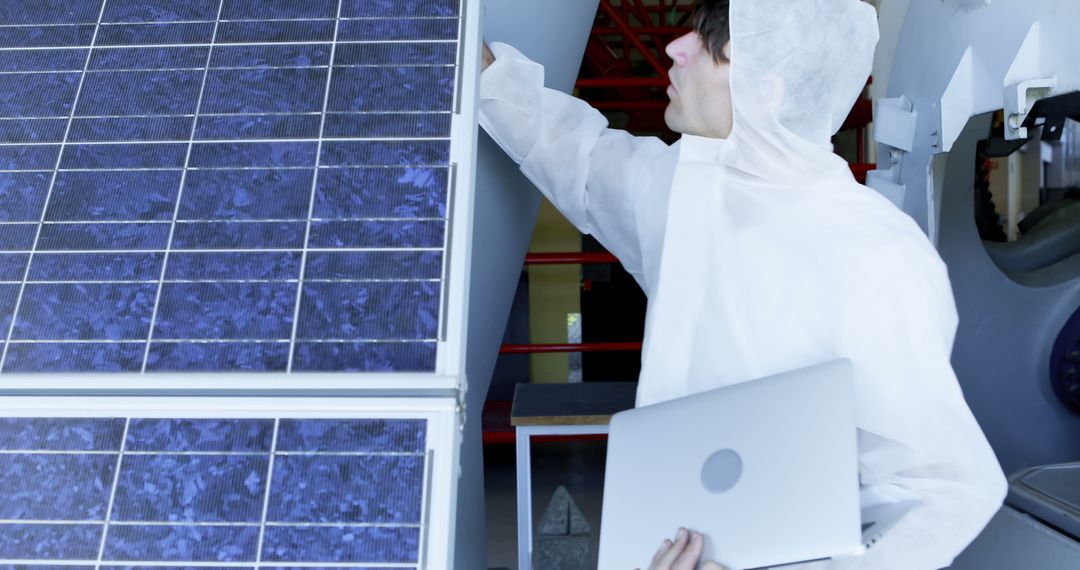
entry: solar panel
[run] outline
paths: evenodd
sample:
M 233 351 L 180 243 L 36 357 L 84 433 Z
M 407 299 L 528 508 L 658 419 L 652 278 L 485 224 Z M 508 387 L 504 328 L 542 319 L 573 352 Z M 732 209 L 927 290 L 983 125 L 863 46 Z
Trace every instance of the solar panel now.
M 0 372 L 190 372 L 435 371 L 444 317 L 450 192 L 455 174 L 451 164 L 451 125 L 458 94 L 460 0 L 49 0 L 12 0 L 0 14 L 0 349 Z
M 0 375 L 0 566 L 38 568 L 362 568 L 366 570 L 438 568 L 449 561 L 460 426 L 456 389 L 460 387 L 467 258 L 450 255 L 453 232 L 469 235 L 470 204 L 454 198 L 455 184 L 470 187 L 476 136 L 468 85 L 477 78 L 461 64 L 461 36 L 478 37 L 478 5 L 456 0 L 9 0 L 0 11 Z
M 136 398 L 106 412 L 80 415 L 78 401 L 46 409 L 70 415 L 0 417 L 0 564 L 47 568 L 56 563 L 94 567 L 179 567 L 266 568 L 302 566 L 357 568 L 420 568 L 434 553 L 445 552 L 449 481 L 452 462 L 435 452 L 452 442 L 446 437 L 453 433 L 452 408 L 422 404 L 379 412 L 362 403 L 309 403 L 306 410 L 265 412 L 266 401 L 230 408 L 191 399 L 200 410 L 180 409 L 134 416 L 135 409 L 161 407 L 161 402 Z M 442 532 L 432 546 L 430 532 Z

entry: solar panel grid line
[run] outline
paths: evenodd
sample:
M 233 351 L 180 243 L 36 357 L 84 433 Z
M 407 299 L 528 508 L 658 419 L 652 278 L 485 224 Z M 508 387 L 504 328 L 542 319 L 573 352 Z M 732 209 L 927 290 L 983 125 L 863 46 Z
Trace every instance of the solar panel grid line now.
M 280 419 L 275 419 L 275 422 L 271 445 L 271 451 L 268 466 L 268 470 L 261 514 L 261 524 L 258 535 L 256 547 L 256 557 L 255 562 L 260 563 L 262 558 L 263 546 L 265 538 L 265 531 L 267 523 L 273 479 L 274 469 L 274 464 L 277 452 L 277 445 L 278 435 L 280 431 Z
M 112 515 L 123 463 L 124 453 L 127 444 L 128 434 L 131 422 L 130 418 L 125 419 L 119 452 L 117 458 L 110 491 L 106 513 L 102 530 L 101 538 L 97 554 L 97 560 L 99 564 L 103 561 L 109 529 L 109 525 Z M 102 9 L 104 11 L 104 1 Z
M 323 140 L 327 142 L 403 141 L 445 141 L 450 137 L 331 137 Z M 267 139 L 213 139 L 213 143 L 203 144 L 244 144 L 267 143 L 308 143 L 311 139 L 293 139 L 269 138 Z M 163 143 L 156 141 L 79 141 L 79 146 L 119 146 L 132 144 L 147 145 L 171 145 L 176 143 Z M 60 143 L 50 142 L 33 142 L 29 143 L 3 142 L 0 147 L 8 146 L 17 147 L 45 147 L 56 146 Z M 60 168 L 60 172 L 92 172 L 113 170 L 126 172 L 140 169 L 125 168 L 121 169 L 95 168 Z M 184 168 L 180 167 L 149 167 L 141 170 L 156 171 L 208 170 L 215 170 L 215 168 L 199 167 Z M 298 166 L 297 169 L 311 169 L 311 167 Z M 355 166 L 342 166 L 338 168 L 359 168 Z M 226 168 L 222 167 L 217 169 L 233 170 L 236 168 Z M 335 168 L 332 166 L 324 166 L 318 168 Z M 252 170 L 268 169 L 256 167 Z M 22 170 L 18 172 L 28 172 Z
M 439 339 L 444 342 L 449 339 L 449 317 L 450 271 L 450 259 L 453 240 L 453 224 L 447 224 L 444 240 L 444 259 L 443 282 L 441 289 L 440 324 Z M 464 60 L 466 50 L 458 49 L 456 64 L 457 68 L 454 84 L 453 104 L 455 113 L 460 115 L 463 102 L 464 73 L 467 66 Z M 447 211 L 454 211 L 457 183 L 457 164 L 452 163 L 450 167 L 453 174 L 450 178 L 447 191 Z M 466 26 L 459 24 L 458 29 L 458 45 L 464 45 L 466 30 Z M 465 15 L 461 15 L 462 21 Z
M 23 277 L 24 283 L 20 284 L 12 312 L 8 329 L 4 335 L 5 342 L 0 354 L 0 373 L 4 370 L 7 360 L 11 339 L 15 328 L 16 318 L 22 302 L 26 287 L 25 280 L 29 273 L 34 251 L 41 234 L 40 225 L 34 235 L 34 244 L 30 251 L 26 269 Z M 66 140 L 74 119 L 78 101 L 81 95 L 85 77 L 85 72 L 90 62 L 90 55 L 88 50 L 75 94 L 70 113 L 67 119 L 63 140 Z M 63 142 L 61 142 L 61 151 L 57 156 L 49 184 L 49 188 L 46 194 L 39 223 L 45 219 L 47 208 L 55 183 L 62 156 Z M 105 9 L 105 4 L 103 0 L 97 19 L 98 25 L 103 20 Z M 97 37 L 97 29 L 96 26 L 90 43 L 92 47 Z
M 459 22 L 456 18 L 422 19 L 361 19 L 341 20 L 349 26 L 345 37 L 339 38 L 342 44 L 399 43 L 413 43 L 418 44 L 440 42 L 452 38 Z M 253 22 L 226 22 L 228 35 L 221 42 L 228 45 L 245 45 L 271 43 L 279 45 L 329 44 L 329 35 L 327 27 L 311 26 L 279 26 L 277 32 L 258 28 L 256 24 L 282 24 L 282 22 L 251 21 Z M 209 41 L 200 38 L 201 29 L 212 24 L 187 25 L 187 29 L 179 29 L 175 26 L 158 26 L 159 31 L 147 26 L 131 25 L 102 27 L 113 36 L 105 38 L 102 47 L 159 46 L 183 46 L 206 47 Z M 31 41 L 8 40 L 1 36 L 9 34 L 0 27 L 0 52 L 18 50 L 44 52 L 84 47 L 86 43 L 61 37 L 53 41 L 38 38 Z M 155 39 L 124 39 L 122 35 L 149 34 L 168 32 L 173 36 Z M 383 30 L 384 34 L 365 38 L 374 28 L 372 24 L 397 24 L 397 29 Z M 87 35 L 95 26 L 84 26 L 69 30 L 74 34 Z M 330 21 L 302 21 L 294 24 L 330 24 Z M 294 32 L 294 38 L 283 38 L 280 34 Z
M 27 559 L 25 560 L 11 560 L 6 567 L 15 570 L 55 570 L 59 569 L 72 570 L 150 570 L 161 568 L 204 568 L 208 570 L 229 568 L 253 570 L 259 569 L 278 570 L 292 570 L 296 568 L 307 568 L 327 570 L 347 569 L 356 570 L 416 570 L 421 567 L 409 564 L 395 564 L 395 562 L 379 562 L 374 566 L 368 562 L 336 562 L 332 565 L 328 565 L 324 562 L 290 562 L 286 565 L 281 562 L 266 562 L 257 566 L 250 562 L 231 562 L 223 561 L 201 562 L 172 562 L 167 560 L 137 561 L 135 565 L 111 561 L 101 565 L 81 561 L 53 560 L 47 565 L 40 564 L 39 560 Z
M 284 65 L 276 66 L 251 66 L 219 67 L 211 69 L 228 71 L 247 70 L 320 70 L 332 67 L 341 68 L 383 68 L 406 67 L 431 68 L 454 67 L 446 64 L 418 64 L 406 65 L 370 64 L 353 64 L 351 65 L 336 65 L 332 66 L 324 65 L 307 66 L 299 65 L 288 66 Z M 88 70 L 87 75 L 119 73 L 166 72 L 193 71 L 201 71 L 206 68 L 196 67 L 149 67 L 147 68 L 126 68 L 95 70 Z M 19 75 L 35 75 L 66 74 L 71 72 L 67 70 L 35 70 L 31 71 L 0 71 L 0 76 Z
M 409 452 L 374 451 L 338 452 L 276 452 L 282 456 L 315 456 L 338 457 L 424 457 L 425 453 Z M 66 450 L 0 450 L 0 455 L 26 454 L 31 453 L 37 455 L 68 455 L 72 454 L 89 455 L 116 455 L 115 451 L 88 451 Z M 220 455 L 220 452 L 189 451 L 125 451 L 124 454 L 128 456 L 149 455 L 204 456 L 213 456 Z M 241 456 L 263 456 L 267 453 L 253 452 L 231 452 L 230 455 Z M 1 518 L 0 522 L 5 522 Z
M 188 168 L 187 171 L 263 171 L 270 170 L 274 171 L 291 170 L 313 170 L 309 167 L 303 166 L 284 166 L 273 168 L 257 166 L 205 166 Z M 58 172 L 166 172 L 170 171 L 179 172 L 184 169 L 177 167 L 158 167 L 98 168 L 70 168 L 58 169 Z M 367 170 L 390 169 L 398 168 L 391 165 L 372 165 L 366 166 L 344 165 L 326 165 L 318 167 L 320 171 L 339 170 Z M 432 163 L 418 163 L 409 166 L 417 168 L 445 168 L 446 164 Z M 25 172 L 29 173 L 40 172 L 52 172 L 52 170 L 35 170 L 0 170 L 0 172 Z M 326 142 L 371 142 L 358 139 L 342 139 L 338 141 L 323 141 Z M 413 141 L 418 139 L 389 139 L 375 142 L 399 142 L 404 140 Z M 443 139 L 437 139 L 433 142 L 443 142 Z M 417 142 L 427 142 L 422 139 Z M 270 142 L 282 142 L 280 141 L 266 141 Z
M 341 39 L 336 43 L 343 46 L 358 45 L 392 44 L 403 45 L 456 43 L 456 41 L 439 38 L 394 39 L 390 38 L 381 38 L 377 39 Z M 298 41 L 289 41 L 267 42 L 263 41 L 231 42 L 222 45 L 230 47 L 291 46 L 330 45 L 330 40 L 300 40 Z M 99 50 L 112 50 L 140 48 L 177 48 L 210 47 L 210 43 L 157 43 L 153 44 L 130 44 L 104 45 L 94 46 Z M 16 51 L 45 52 L 78 49 L 86 49 L 82 46 L 75 48 L 69 45 L 45 46 L 0 46 L 0 53 Z
M 303 279 L 296 278 L 292 279 L 174 279 L 152 280 L 52 280 L 27 280 L 27 284 L 50 285 L 79 284 L 128 284 L 151 283 L 180 284 L 221 283 L 248 284 L 267 283 L 298 283 L 302 281 L 310 283 L 440 283 L 442 279 L 381 279 L 369 278 L 315 279 L 309 278 Z M 10 284 L 17 284 L 18 281 L 0 281 L 0 283 Z
M 212 24 L 214 20 L 204 19 L 206 20 L 180 20 L 164 22 L 129 21 L 119 21 L 101 22 L 102 26 L 140 25 L 145 26 L 164 26 L 190 24 Z M 329 17 L 324 18 L 308 17 L 306 18 L 223 18 L 219 21 L 224 23 L 243 22 L 311 22 L 318 21 L 327 22 L 335 20 Z M 38 28 L 61 27 L 74 27 L 95 24 L 89 21 L 84 22 L 42 24 L 0 24 L 0 29 L 7 28 Z M 382 20 L 401 19 L 401 16 L 342 16 L 340 20 Z M 408 16 L 407 19 L 420 20 L 444 20 L 457 18 L 442 16 Z
M 434 459 L 434 450 L 428 450 L 424 461 L 422 482 L 423 481 L 421 504 L 421 516 L 419 528 L 419 546 L 417 560 L 419 567 L 423 568 L 427 568 L 428 551 L 430 524 L 428 524 L 431 514 L 431 503 L 430 496 L 432 492 L 432 483 Z
M 450 259 L 453 234 L 453 224 L 447 224 L 442 248 L 444 255 L 442 278 L 442 285 L 440 289 L 441 300 L 440 305 L 440 328 L 439 339 L 444 342 L 448 339 L 449 331 L 449 318 L 450 270 L 451 266 Z M 457 164 L 450 164 L 450 174 L 447 192 L 447 211 L 454 211 L 457 179 Z
M 291 570 L 299 568 L 307 568 L 325 570 L 349 569 L 354 570 L 417 570 L 421 568 L 414 564 L 399 564 L 399 562 L 362 562 L 335 562 L 331 565 L 324 562 L 262 562 L 258 566 L 251 562 L 208 561 L 194 561 L 178 562 L 163 560 L 108 561 L 101 565 L 79 560 L 51 560 L 46 565 L 35 559 L 16 559 L 7 561 L 5 567 L 14 570 L 153 570 L 160 568 L 165 569 L 204 568 L 208 570 L 230 568 L 252 570 Z
M 351 111 L 329 110 L 325 115 L 333 117 L 362 117 L 424 115 L 445 116 L 452 115 L 451 111 L 434 109 L 428 110 L 405 109 L 387 110 L 372 109 Z M 193 119 L 194 115 L 190 113 L 112 114 L 95 113 L 76 116 L 77 121 L 86 121 L 104 119 Z M 280 112 L 267 111 L 255 112 L 203 112 L 201 117 L 244 117 L 307 116 L 312 117 L 322 115 L 317 112 L 296 111 Z M 66 116 L 38 115 L 27 115 L 23 116 L 3 118 L 0 122 L 25 121 L 50 121 L 65 120 Z M 453 66 L 333 66 L 339 68 L 346 69 L 355 67 L 386 68 L 419 67 L 448 68 Z M 101 141 L 90 140 L 81 142 L 96 142 L 114 144 L 131 144 L 130 141 Z M 168 70 L 139 70 L 143 71 L 170 71 Z M 252 140 L 246 138 L 236 140 L 247 141 Z M 449 138 L 447 137 L 429 137 L 420 138 Z M 251 68 L 256 71 L 264 68 Z M 47 144 L 50 141 L 41 141 Z
M 376 253 L 385 252 L 441 252 L 443 248 L 407 247 L 365 247 L 321 248 L 315 247 L 308 250 L 312 252 Z M 175 251 L 206 253 L 245 253 L 268 252 L 294 252 L 294 248 L 200 248 L 196 249 L 179 249 Z M 41 251 L 49 253 L 81 254 L 100 253 L 160 253 L 160 249 L 122 249 L 118 250 L 98 249 L 51 249 Z M 0 254 L 18 254 L 29 255 L 27 250 L 0 250 Z M 55 225 L 74 225 L 67 223 L 58 223 Z M 123 222 L 115 224 L 120 226 Z
M 100 168 L 72 168 L 58 169 L 57 172 L 132 172 L 155 171 L 174 171 L 178 172 L 184 169 L 177 167 L 162 167 Z M 311 170 L 310 166 L 285 166 L 270 168 L 258 166 L 246 166 L 195 167 L 187 169 L 191 171 L 204 170 L 208 171 L 237 170 L 241 171 L 290 170 Z M 390 165 L 370 165 L 366 166 L 344 165 L 325 165 L 318 168 L 322 170 L 371 170 L 400 168 Z M 53 169 L 0 169 L 0 172 L 17 173 L 52 173 Z M 421 162 L 409 166 L 417 168 L 446 168 L 446 164 Z M 342 139 L 328 142 L 371 142 L 357 139 Z M 381 142 L 399 142 L 405 140 L 411 141 L 417 139 L 388 139 Z M 434 142 L 442 142 L 442 139 L 435 139 Z M 429 142 L 423 140 L 417 142 Z M 271 142 L 282 142 L 280 141 L 267 141 Z
M 212 67 L 213 70 L 231 71 L 246 70 L 324 70 L 332 67 L 344 69 L 355 68 L 398 68 L 402 67 L 421 68 L 453 68 L 455 65 L 434 63 L 394 64 L 358 64 L 312 65 L 243 66 Z M 115 68 L 96 70 L 88 70 L 87 75 L 119 73 L 166 72 L 193 71 L 201 71 L 206 68 L 198 67 L 146 67 L 144 68 Z M 19 75 L 50 75 L 72 73 L 67 70 L 34 70 L 32 71 L 0 71 L 0 76 Z
M 224 7 L 225 0 L 218 0 L 218 10 L 209 48 L 207 53 L 199 90 L 196 100 L 196 105 L 184 162 L 184 168 L 181 175 L 177 194 L 176 203 L 173 210 L 171 226 L 163 257 L 162 266 L 150 320 L 146 345 L 141 368 L 141 372 L 146 372 L 153 340 L 165 277 L 175 235 L 176 224 L 180 212 L 188 169 L 191 159 L 199 115 L 203 102 L 215 41 L 217 36 L 221 13 Z M 103 5 L 107 4 L 108 0 L 104 0 Z
M 453 109 L 456 114 L 461 114 L 462 110 L 463 98 L 464 92 L 462 88 L 465 82 L 464 77 L 465 71 L 467 67 L 465 60 L 465 49 L 459 49 L 457 54 L 456 63 L 456 70 L 454 81 Z M 462 25 L 464 18 L 463 14 L 459 21 L 457 32 L 458 45 L 461 46 L 465 44 L 466 25 Z
M 188 345 L 234 345 L 238 344 L 261 345 L 284 345 L 291 342 L 290 339 L 284 338 L 277 339 L 273 338 L 263 339 L 237 338 L 195 339 L 177 338 L 163 338 L 152 341 L 155 346 L 183 344 Z M 354 343 L 360 345 L 384 346 L 403 345 L 433 344 L 440 340 L 435 338 L 401 339 L 370 339 L 358 340 L 345 337 L 337 338 L 309 338 L 299 337 L 296 342 L 312 344 L 331 344 Z M 30 345 L 46 343 L 56 345 L 139 345 L 146 344 L 147 340 L 114 340 L 110 339 L 92 340 L 70 339 L 50 339 L 16 339 L 11 341 L 11 345 Z
M 175 522 L 161 521 L 123 521 L 111 520 L 108 525 L 117 527 L 253 527 L 261 525 L 267 527 L 330 528 L 391 528 L 420 529 L 423 525 L 419 523 L 370 523 L 348 522 L 314 522 L 290 523 L 268 521 L 263 523 L 229 522 L 179 521 Z M 0 524 L 47 525 L 65 524 L 102 525 L 107 521 L 90 519 L 80 520 L 49 519 L 45 520 L 21 519 L 0 519 Z
M 315 212 L 322 149 L 326 120 L 326 114 L 329 105 L 333 78 L 333 68 L 328 69 L 326 85 L 323 96 L 315 165 L 316 169 L 313 178 L 307 212 L 307 221 L 305 229 L 303 247 L 300 264 L 300 274 L 303 278 L 306 267 L 309 250 L 312 226 L 311 219 Z M 292 372 L 304 290 L 304 283 L 302 277 L 297 286 L 297 291 L 291 330 L 286 372 Z M 341 18 L 343 0 L 337 0 L 336 15 L 334 34 L 334 42 L 331 46 L 330 59 L 333 63 L 336 53 L 337 41 Z

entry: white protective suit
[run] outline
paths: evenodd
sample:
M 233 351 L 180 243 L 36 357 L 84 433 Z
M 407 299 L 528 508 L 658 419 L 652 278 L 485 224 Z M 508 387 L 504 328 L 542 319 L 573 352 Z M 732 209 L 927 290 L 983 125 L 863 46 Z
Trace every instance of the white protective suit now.
M 638 406 L 844 357 L 853 360 L 857 381 L 860 475 L 865 498 L 917 496 L 923 502 L 865 556 L 803 565 L 807 568 L 926 570 L 948 566 L 991 518 L 1003 501 L 1007 485 L 994 455 L 965 402 L 949 361 L 958 319 L 945 266 L 915 222 L 880 195 L 856 183 L 846 163 L 831 152 L 830 137 L 840 128 L 869 76 L 878 33 L 874 9 L 858 0 L 732 0 L 730 6 L 733 130 L 727 140 L 685 136 L 673 146 L 608 128 L 603 116 L 580 100 L 543 87 L 543 68 L 505 44 L 491 45 L 496 61 L 480 77 L 480 123 L 579 230 L 593 235 L 618 257 L 649 297 Z

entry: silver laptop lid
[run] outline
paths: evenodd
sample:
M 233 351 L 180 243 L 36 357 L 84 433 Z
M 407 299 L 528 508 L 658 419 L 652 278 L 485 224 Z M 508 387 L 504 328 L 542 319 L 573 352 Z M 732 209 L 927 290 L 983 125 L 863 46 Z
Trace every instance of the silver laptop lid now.
M 600 570 L 646 567 L 661 541 L 683 525 L 706 535 L 705 559 L 715 559 L 733 568 L 755 568 L 850 554 L 861 549 L 854 392 L 850 361 L 838 360 L 817 366 L 751 381 L 617 414 L 612 420 L 608 448 L 600 547 Z

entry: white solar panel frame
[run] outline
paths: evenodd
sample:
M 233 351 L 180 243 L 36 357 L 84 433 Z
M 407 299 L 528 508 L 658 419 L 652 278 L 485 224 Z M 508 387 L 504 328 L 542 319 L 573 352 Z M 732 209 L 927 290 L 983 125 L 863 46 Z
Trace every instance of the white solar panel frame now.
M 458 56 L 450 140 L 450 174 L 447 196 L 447 216 L 441 301 L 440 327 L 434 372 L 354 372 L 257 372 L 95 373 L 55 373 L 49 372 L 0 374 L 0 394 L 30 395 L 34 394 L 105 393 L 271 393 L 358 395 L 451 395 L 465 388 L 464 372 L 472 241 L 473 210 L 478 128 L 476 112 L 481 53 L 482 0 L 461 0 L 458 31 Z
M 109 418 L 118 417 L 198 419 L 207 418 L 334 419 L 426 419 L 426 466 L 420 544 L 419 564 L 358 563 L 208 562 L 127 561 L 101 563 L 113 566 L 150 565 L 164 567 L 196 567 L 203 566 L 249 568 L 291 567 L 390 568 L 450 568 L 453 555 L 454 510 L 456 505 L 457 450 L 461 441 L 456 401 L 451 398 L 344 398 L 199 397 L 124 396 L 82 397 L 16 397 L 0 397 L 0 408 L 4 417 Z M 36 559 L 32 560 L 0 560 L 0 565 L 76 565 L 97 564 L 89 561 Z
M 456 508 L 462 414 L 469 287 L 471 265 L 473 210 L 478 128 L 476 109 L 481 40 L 482 0 L 462 0 L 459 16 L 457 74 L 451 124 L 450 164 L 440 323 L 435 370 L 429 373 L 357 373 L 351 372 L 301 373 L 270 372 L 250 373 L 214 372 L 186 373 L 6 373 L 0 376 L 0 415 L 7 417 L 278 418 L 427 419 L 427 464 L 418 568 L 449 569 L 454 558 Z M 157 566 L 278 567 L 284 563 L 164 563 L 144 560 Z M 6 560 L 6 564 L 72 565 L 79 561 L 39 560 Z M 414 567 L 418 565 L 378 563 L 378 567 Z M 336 567 L 358 567 L 372 564 L 332 564 Z M 328 566 L 324 563 L 292 564 L 288 566 Z

